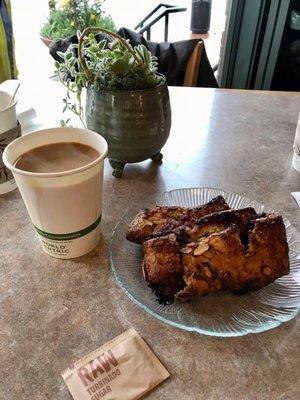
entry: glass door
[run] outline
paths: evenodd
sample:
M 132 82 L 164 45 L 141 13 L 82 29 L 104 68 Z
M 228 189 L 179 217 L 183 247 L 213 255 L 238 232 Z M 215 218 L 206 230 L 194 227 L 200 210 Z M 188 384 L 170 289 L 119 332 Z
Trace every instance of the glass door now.
M 270 89 L 279 51 L 283 37 L 287 21 L 287 17 L 290 10 L 290 0 L 229 0 L 227 4 L 227 19 L 226 30 L 220 62 L 219 79 L 220 86 L 226 88 L 253 89 Z

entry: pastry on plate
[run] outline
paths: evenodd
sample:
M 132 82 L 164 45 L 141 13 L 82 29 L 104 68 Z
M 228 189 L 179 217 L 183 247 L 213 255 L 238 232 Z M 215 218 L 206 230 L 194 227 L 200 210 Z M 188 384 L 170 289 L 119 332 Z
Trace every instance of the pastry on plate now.
M 142 210 L 138 213 L 131 223 L 127 233 L 126 238 L 130 241 L 140 244 L 152 237 L 159 237 L 170 233 L 175 229 L 182 225 L 192 225 L 196 219 L 198 219 L 206 215 L 216 212 L 229 209 L 229 207 L 222 196 L 218 196 L 209 202 L 201 206 L 193 208 L 159 206 Z
M 145 280 L 155 292 L 162 303 L 171 302 L 175 297 L 182 300 L 204 295 L 221 290 L 229 290 L 236 293 L 243 293 L 264 287 L 278 278 L 289 273 L 289 252 L 284 224 L 281 216 L 271 213 L 258 215 L 253 208 L 231 209 L 222 197 L 218 196 L 202 206 L 192 208 L 176 207 L 157 207 L 141 210 L 136 216 L 132 222 L 127 233 L 127 239 L 136 243 L 143 244 L 144 258 L 142 267 Z
M 183 242 L 181 234 L 173 233 L 163 237 L 150 239 L 144 243 L 144 257 L 143 268 L 145 279 L 154 290 L 161 301 L 166 302 L 171 301 L 175 297 L 179 299 L 186 299 L 220 290 L 229 290 L 240 293 L 258 289 L 289 273 L 289 260 L 285 229 L 281 216 L 271 214 L 264 217 L 251 217 L 251 208 L 230 213 L 232 218 L 235 214 L 236 222 L 226 224 L 214 225 L 213 230 L 203 224 L 202 230 L 193 229 L 198 233 L 188 236 L 185 231 Z M 189 231 L 190 227 L 183 230 Z
M 253 220 L 253 224 L 249 228 L 247 241 L 243 240 L 240 228 L 234 225 L 218 233 L 214 233 L 207 237 L 201 238 L 198 242 L 189 244 L 181 249 L 184 286 L 182 290 L 175 294 L 176 298 L 187 299 L 199 295 L 205 295 L 211 292 L 223 289 L 239 293 L 243 293 L 264 287 L 278 278 L 289 273 L 289 260 L 285 229 L 281 216 L 271 214 L 264 217 Z

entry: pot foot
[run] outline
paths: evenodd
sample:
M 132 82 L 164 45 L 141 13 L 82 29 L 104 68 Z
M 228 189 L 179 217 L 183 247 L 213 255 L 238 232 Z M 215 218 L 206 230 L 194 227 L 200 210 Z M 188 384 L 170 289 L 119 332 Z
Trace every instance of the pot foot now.
M 154 161 L 157 162 L 162 162 L 163 156 L 164 155 L 160 152 L 157 153 L 153 156 L 150 158 Z
M 125 163 L 120 162 L 115 160 L 109 159 L 109 162 L 113 169 L 112 175 L 117 178 L 120 178 L 122 176 L 125 164 Z
M 123 171 L 124 170 L 114 169 L 113 170 L 112 174 L 115 178 L 119 178 L 122 177 Z

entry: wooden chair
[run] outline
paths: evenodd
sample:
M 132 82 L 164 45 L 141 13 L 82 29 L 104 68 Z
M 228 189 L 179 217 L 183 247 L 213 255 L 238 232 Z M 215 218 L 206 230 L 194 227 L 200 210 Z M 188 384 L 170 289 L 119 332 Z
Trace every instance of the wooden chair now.
M 201 60 L 202 53 L 203 47 L 203 41 L 199 41 L 195 47 L 188 61 L 185 73 L 183 86 L 195 87 L 197 84 L 198 77 L 199 67 Z

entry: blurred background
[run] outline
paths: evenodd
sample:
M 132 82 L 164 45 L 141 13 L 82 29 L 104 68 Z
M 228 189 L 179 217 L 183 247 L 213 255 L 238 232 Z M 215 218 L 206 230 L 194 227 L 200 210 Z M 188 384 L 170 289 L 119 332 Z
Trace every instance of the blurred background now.
M 182 9 L 178 12 L 169 14 L 168 31 L 168 41 L 172 42 L 196 38 L 203 38 L 210 64 L 220 87 L 243 89 L 300 91 L 300 0 L 184 0 L 170 1 L 166 0 L 163 4 L 176 6 Z M 20 79 L 25 83 L 30 82 L 33 76 L 36 81 L 54 78 L 54 62 L 46 45 L 41 41 L 41 29 L 49 17 L 49 8 L 70 5 L 83 3 L 78 0 L 11 0 L 13 26 L 15 38 L 17 63 Z M 138 31 L 135 26 L 160 3 L 154 0 L 104 0 L 92 0 L 100 5 L 104 15 L 110 15 L 116 28 L 124 27 Z M 163 17 L 151 27 L 151 41 L 164 42 L 165 19 Z M 197 29 L 206 25 L 207 29 L 203 32 Z
M 54 73 L 54 61 L 49 55 L 48 49 L 40 39 L 40 31 L 42 26 L 46 21 L 49 15 L 49 9 L 48 0 L 11 0 L 13 25 L 16 48 L 16 56 L 20 79 L 24 81 L 30 81 L 34 75 L 34 80 L 42 80 L 46 77 L 51 77 Z M 159 3 L 155 0 L 128 0 L 124 1 L 116 0 L 107 0 L 103 2 L 103 9 L 105 13 L 110 14 L 117 28 L 124 27 L 132 29 Z M 225 14 L 226 0 L 216 0 L 212 2 L 210 32 L 209 37 L 205 43 L 206 48 L 211 64 L 215 65 L 218 61 L 220 49 L 221 36 L 225 26 Z M 175 13 L 170 15 L 169 26 L 169 34 L 168 41 L 175 41 L 190 39 L 191 0 L 176 0 L 174 1 L 164 1 L 164 4 L 170 4 L 187 8 L 186 12 Z M 150 40 L 160 42 L 164 40 L 164 21 L 163 19 L 153 26 Z

